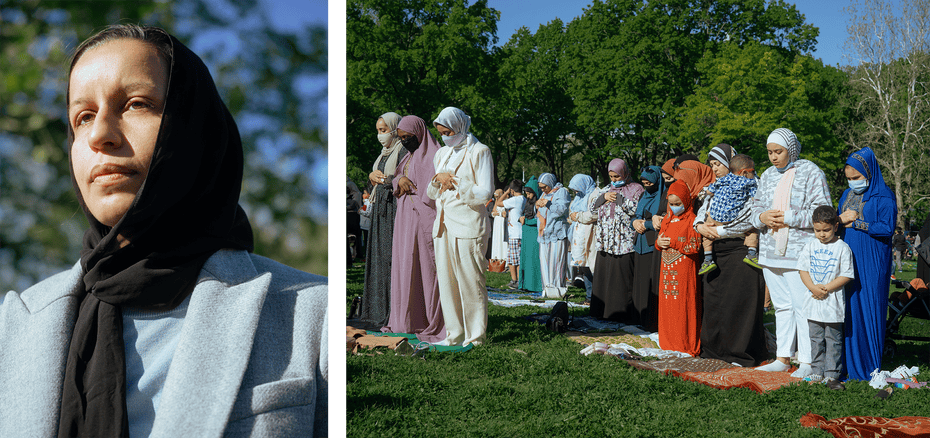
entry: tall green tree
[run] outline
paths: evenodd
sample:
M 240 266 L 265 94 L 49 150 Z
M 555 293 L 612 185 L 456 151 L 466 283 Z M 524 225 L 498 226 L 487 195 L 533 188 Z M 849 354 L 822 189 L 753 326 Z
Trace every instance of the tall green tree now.
M 353 178 L 359 183 L 364 183 L 380 146 L 375 138 L 375 124 L 379 115 L 391 111 L 404 115 L 417 115 L 429 122 L 445 106 L 457 106 L 473 116 L 473 132 L 480 136 L 486 128 L 477 106 L 487 101 L 480 98 L 480 94 L 497 87 L 493 72 L 492 45 L 497 42 L 496 32 L 499 12 L 487 6 L 487 0 L 479 0 L 470 5 L 468 0 L 441 1 L 437 0 L 348 0 L 346 30 L 347 54 L 347 139 L 348 167 Z
M 708 53 L 716 52 L 722 42 L 744 43 L 756 41 L 794 51 L 805 52 L 813 48 L 819 30 L 807 23 L 794 6 L 783 1 L 689 0 L 646 1 L 642 0 L 595 0 L 568 28 L 568 39 L 574 43 L 567 45 L 565 66 L 581 137 L 594 142 L 587 150 L 598 151 L 607 150 L 611 155 L 623 156 L 636 168 L 685 152 L 692 152 L 688 146 L 675 143 L 682 119 L 678 112 L 701 79 L 696 64 Z
M 765 141 L 771 131 L 780 127 L 789 128 L 797 134 L 803 148 L 802 157 L 812 160 L 824 170 L 830 179 L 834 197 L 838 196 L 845 186 L 845 178 L 841 178 L 846 146 L 836 129 L 847 121 L 847 114 L 840 102 L 848 87 L 845 73 L 809 56 L 755 42 L 740 44 L 730 42 L 722 44 L 720 50 L 704 57 L 696 66 L 701 78 L 693 94 L 687 97 L 682 108 L 677 143 L 688 149 L 705 155 L 717 143 L 730 143 L 740 152 L 752 156 L 760 170 L 770 166 L 764 147 Z

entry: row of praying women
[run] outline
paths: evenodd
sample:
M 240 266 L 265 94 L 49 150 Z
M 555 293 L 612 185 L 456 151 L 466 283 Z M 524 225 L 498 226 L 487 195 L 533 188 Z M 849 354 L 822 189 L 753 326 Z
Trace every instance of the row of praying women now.
M 756 180 L 753 160 L 723 143 L 713 148 L 705 165 L 691 155 L 643 169 L 637 184 L 624 161 L 616 158 L 608 164 L 609 186 L 590 194 L 577 190 L 574 202 L 592 201 L 587 211 L 573 211 L 570 218 L 584 224 L 595 214 L 596 261 L 588 267 L 594 271 L 590 315 L 658 330 L 661 348 L 756 367 L 767 358 L 762 320 L 762 304 L 765 284 L 770 290 L 776 318 L 777 360 L 759 368 L 768 371 L 790 370 L 789 360 L 796 352 L 800 366 L 792 376 L 838 379 L 845 372 L 852 379 L 866 379 L 881 365 L 891 262 L 891 239 L 897 214 L 894 196 L 885 184 L 873 152 L 868 147 L 850 155 L 844 170 L 850 186 L 839 201 L 839 213 L 832 213 L 851 252 L 848 270 L 842 271 L 843 257 L 824 258 L 822 248 L 812 252 L 810 243 L 824 236 L 813 233 L 816 226 L 830 227 L 830 220 L 817 222 L 816 207 L 832 205 L 824 172 L 811 161 L 800 159 L 801 145 L 794 133 L 781 127 L 770 134 L 765 146 L 772 166 Z M 824 325 L 833 327 L 837 332 L 824 333 Z M 835 277 L 844 278 L 837 283 L 825 281 Z M 818 329 L 814 337 L 808 329 Z
M 490 149 L 476 139 L 470 131 L 471 118 L 460 109 L 448 106 L 432 121 L 445 146 L 441 147 L 422 118 L 412 115 L 402 117 L 394 112 L 379 116 L 376 126 L 383 149 L 369 176 L 372 214 L 360 319 L 363 325 L 378 327 L 384 332 L 413 333 L 422 341 L 440 345 L 478 345 L 486 340 L 487 322 L 487 298 L 484 273 L 488 266 L 486 252 L 489 226 L 486 205 L 491 198 L 493 187 L 493 165 Z
M 754 160 L 723 143 L 711 149 L 706 165 L 690 154 L 641 170 L 638 182 L 624 160 L 614 159 L 608 165 L 609 186 L 599 189 L 589 175 L 575 175 L 566 188 L 549 172 L 522 184 L 515 180 L 502 198 L 521 199 L 499 210 L 499 214 L 519 217 L 522 241 L 510 244 L 510 265 L 518 264 L 512 286 L 553 298 L 564 297 L 571 268 L 583 278 L 592 316 L 637 325 L 658 332 L 662 348 L 753 367 L 767 360 L 762 315 L 765 286 L 769 288 L 776 317 L 777 359 L 759 369 L 785 372 L 795 352 L 800 365 L 793 376 L 837 376 L 846 372 L 851 378 L 864 379 L 881 364 L 891 260 L 891 238 L 897 214 L 894 196 L 884 182 L 874 154 L 868 147 L 850 155 L 844 170 L 850 186 L 844 193 L 836 215 L 840 235 L 852 253 L 847 285 L 825 290 L 824 273 L 840 265 L 809 254 L 808 243 L 815 240 L 815 208 L 832 204 L 824 172 L 811 161 L 800 159 L 801 145 L 793 131 L 779 127 L 765 141 L 770 167 L 757 179 Z M 393 176 L 392 202 L 399 203 L 396 218 L 405 224 L 393 233 L 392 245 L 378 245 L 373 234 L 371 247 L 393 248 L 392 287 L 383 300 L 391 300 L 390 320 L 384 323 L 386 331 L 419 333 L 420 339 L 452 345 L 485 340 L 487 299 L 484 274 L 490 219 L 486 206 L 491 197 L 492 176 L 489 150 L 468 134 L 468 118 L 459 110 L 447 109 L 433 122 L 447 141 L 442 155 L 420 119 L 418 129 L 387 126 L 403 140 L 409 132 L 417 139 L 409 154 L 436 155 L 421 161 L 435 166 L 407 187 L 406 177 Z M 821 338 L 840 336 L 818 329 L 813 341 L 809 330 L 816 323 L 838 325 L 843 339 L 840 353 L 825 346 Z M 407 213 L 399 206 L 428 183 L 428 194 Z M 832 317 L 810 310 L 832 293 Z M 432 254 L 412 251 L 420 242 L 436 248 L 435 267 L 426 262 Z M 845 366 L 825 364 L 825 356 L 845 357 Z M 407 159 L 396 167 L 411 176 Z M 415 282 L 394 278 L 402 275 L 420 276 Z M 456 251 L 467 258 L 445 258 Z M 425 224 L 417 236 L 413 224 Z M 372 183 L 384 176 L 372 173 Z

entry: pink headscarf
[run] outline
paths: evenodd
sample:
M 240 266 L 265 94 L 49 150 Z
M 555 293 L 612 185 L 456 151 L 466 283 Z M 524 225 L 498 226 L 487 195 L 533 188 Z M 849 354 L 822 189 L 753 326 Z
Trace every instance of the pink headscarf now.
M 621 193 L 624 198 L 635 201 L 645 190 L 640 184 L 632 182 L 630 170 L 624 160 L 617 158 L 610 161 L 608 166 L 608 170 L 617 173 L 625 184 L 619 188 L 614 187 L 611 182 L 608 190 L 610 192 Z M 612 203 L 609 217 L 613 217 L 616 204 Z
M 635 199 L 644 192 L 644 188 L 639 183 L 631 183 L 632 179 L 631 178 L 630 171 L 624 160 L 617 158 L 611 161 L 608 166 L 608 170 L 617 173 L 626 184 L 619 188 L 615 188 L 612 184 L 609 187 L 609 191 L 616 192 L 622 192 L 623 196 L 628 199 Z
M 423 119 L 413 115 L 409 115 L 402 118 L 397 128 L 415 135 L 419 142 L 419 147 L 413 152 L 406 154 L 398 164 L 394 181 L 398 182 L 402 175 L 406 175 L 418 188 L 417 195 L 422 197 L 427 204 L 426 193 L 427 186 L 435 175 L 433 159 L 440 147 L 437 141 L 428 130 Z

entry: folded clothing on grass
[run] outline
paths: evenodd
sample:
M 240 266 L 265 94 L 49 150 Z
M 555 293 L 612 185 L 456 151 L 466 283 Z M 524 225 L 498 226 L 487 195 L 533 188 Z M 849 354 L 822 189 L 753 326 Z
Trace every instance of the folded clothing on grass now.
M 818 428 L 826 431 L 839 438 L 850 437 L 902 437 L 906 438 L 930 436 L 930 417 L 920 417 L 912 416 L 893 418 L 894 419 L 879 417 L 855 416 L 845 417 L 829 420 L 824 417 L 809 412 L 800 418 L 801 425 L 805 427 Z

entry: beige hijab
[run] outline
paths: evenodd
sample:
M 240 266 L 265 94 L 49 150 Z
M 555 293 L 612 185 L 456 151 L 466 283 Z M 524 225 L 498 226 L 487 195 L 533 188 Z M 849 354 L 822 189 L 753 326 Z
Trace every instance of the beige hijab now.
M 395 132 L 393 140 L 388 147 L 383 147 L 381 152 L 374 162 L 372 167 L 372 171 L 378 170 L 378 166 L 383 157 L 388 157 L 385 166 L 383 173 L 388 176 L 394 176 L 399 154 L 402 148 L 400 139 Z M 380 115 L 379 119 L 382 119 L 391 131 L 396 131 L 398 124 L 403 117 L 393 111 Z M 373 201 L 377 199 L 375 195 L 381 185 L 379 184 L 373 188 L 370 198 Z

